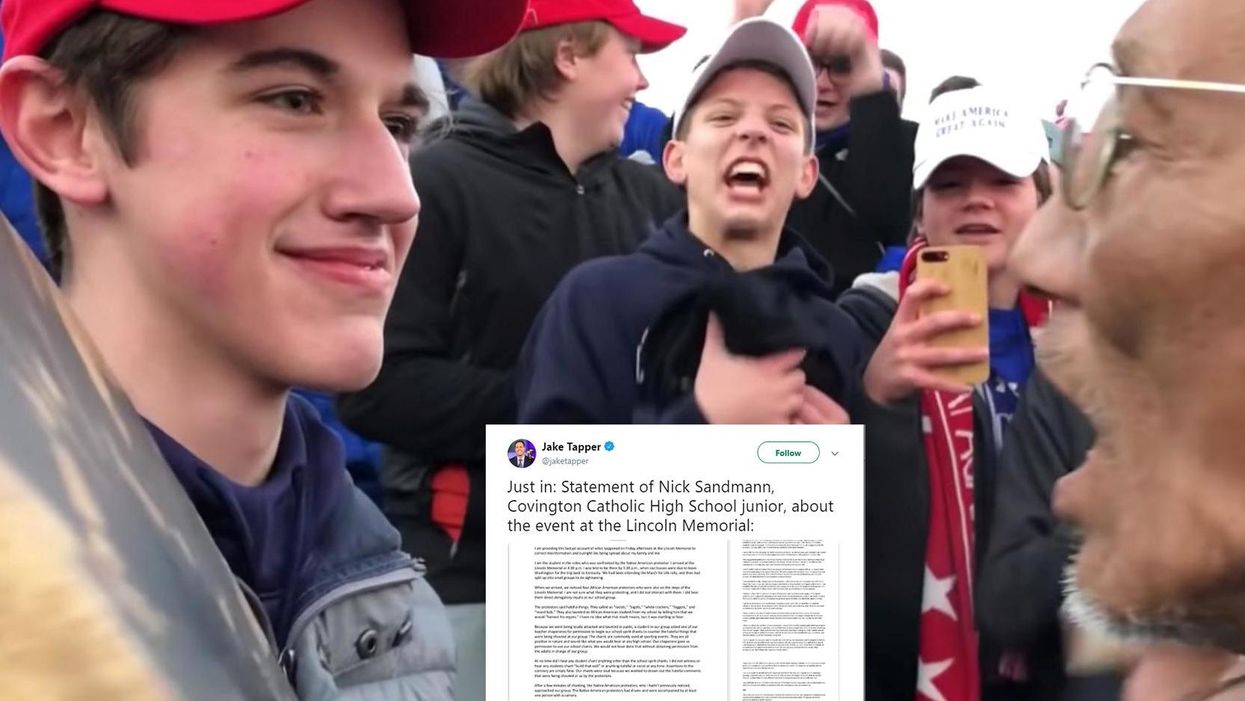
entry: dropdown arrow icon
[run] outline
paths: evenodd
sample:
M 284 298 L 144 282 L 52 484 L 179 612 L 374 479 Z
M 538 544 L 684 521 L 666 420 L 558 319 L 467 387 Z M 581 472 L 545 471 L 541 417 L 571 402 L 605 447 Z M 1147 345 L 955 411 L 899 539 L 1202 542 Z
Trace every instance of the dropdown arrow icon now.
M 833 456 L 837 456 L 840 454 L 837 452 L 831 451 L 831 455 Z

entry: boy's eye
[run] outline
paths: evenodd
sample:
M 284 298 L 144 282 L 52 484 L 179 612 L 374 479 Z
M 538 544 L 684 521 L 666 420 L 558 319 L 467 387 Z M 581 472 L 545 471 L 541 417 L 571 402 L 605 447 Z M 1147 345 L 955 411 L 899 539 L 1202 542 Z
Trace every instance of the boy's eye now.
M 281 109 L 299 114 L 318 114 L 321 110 L 322 98 L 313 91 L 305 89 L 290 89 L 264 96 L 260 99 L 266 103 Z
M 952 179 L 948 179 L 944 180 L 937 180 L 930 183 L 930 187 L 936 191 L 942 191 L 954 189 L 960 186 L 960 181 Z
M 394 115 L 385 118 L 385 123 L 390 132 L 398 142 L 408 144 L 413 141 L 419 126 L 417 119 L 409 115 Z

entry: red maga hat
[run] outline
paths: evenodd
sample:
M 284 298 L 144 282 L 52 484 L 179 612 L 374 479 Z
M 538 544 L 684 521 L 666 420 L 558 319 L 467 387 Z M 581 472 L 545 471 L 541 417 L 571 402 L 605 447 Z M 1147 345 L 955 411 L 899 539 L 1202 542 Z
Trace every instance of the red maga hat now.
M 660 50 L 683 36 L 687 30 L 681 26 L 643 15 L 632 0 L 531 0 L 523 26 L 523 31 L 569 23 L 595 20 L 607 22 L 620 32 L 641 42 L 644 53 Z
M 282 13 L 302 5 L 310 0 L 3 0 L 0 10 L 0 21 L 5 39 L 5 59 L 20 55 L 38 54 L 48 42 L 91 10 L 100 9 L 160 22 L 189 25 L 209 25 L 257 19 Z M 433 57 L 458 58 L 485 53 L 507 42 L 517 32 L 527 7 L 527 0 L 405 0 L 412 52 Z

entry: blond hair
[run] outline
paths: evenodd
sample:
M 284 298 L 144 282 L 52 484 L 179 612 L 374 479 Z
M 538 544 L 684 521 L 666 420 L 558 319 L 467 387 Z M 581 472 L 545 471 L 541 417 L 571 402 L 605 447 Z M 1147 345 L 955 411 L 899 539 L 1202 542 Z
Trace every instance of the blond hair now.
M 462 81 L 467 89 L 498 111 L 513 119 L 537 99 L 552 99 L 553 93 L 565 81 L 556 64 L 558 50 L 564 41 L 569 41 L 576 56 L 589 57 L 596 55 L 610 37 L 611 26 L 601 21 L 588 21 L 551 26 L 524 32 L 500 49 L 472 61 L 463 67 Z

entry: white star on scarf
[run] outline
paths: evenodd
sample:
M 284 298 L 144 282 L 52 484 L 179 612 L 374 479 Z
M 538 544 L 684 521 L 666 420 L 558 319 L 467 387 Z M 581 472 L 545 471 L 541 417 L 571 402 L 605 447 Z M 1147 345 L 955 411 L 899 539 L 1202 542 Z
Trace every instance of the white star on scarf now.
M 933 701 L 947 701 L 934 684 L 934 680 L 948 669 L 954 660 L 948 659 L 940 662 L 926 663 L 920 659 L 919 664 L 917 694 Z
M 935 576 L 927 565 L 925 569 L 921 614 L 931 611 L 939 611 L 946 614 L 953 620 L 958 620 L 956 613 L 949 599 L 949 594 L 956 580 L 954 575 L 941 579 Z

